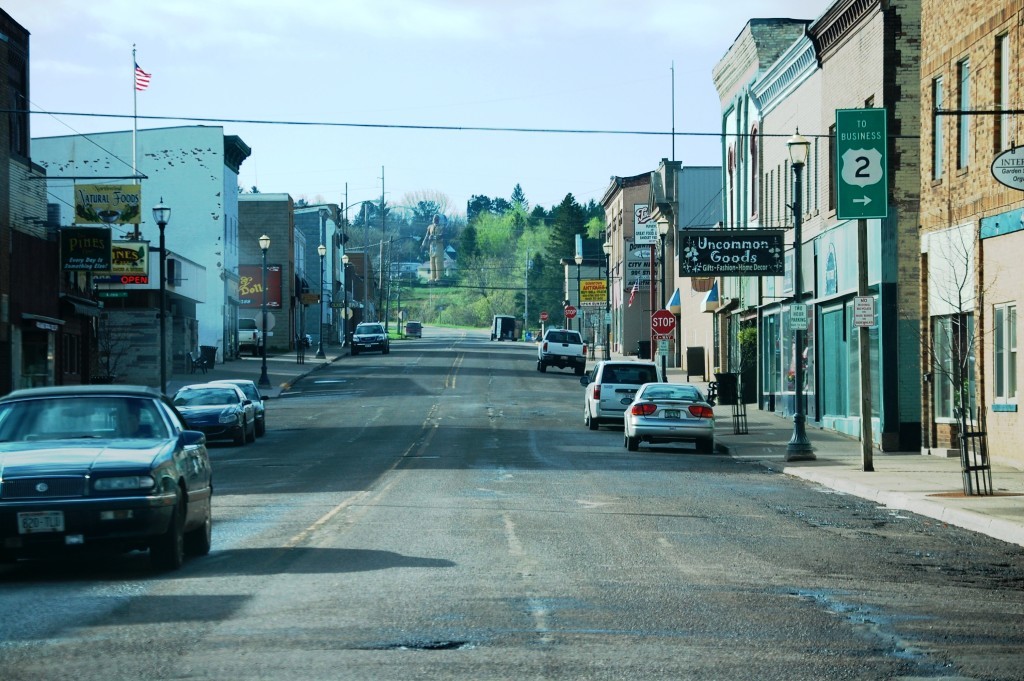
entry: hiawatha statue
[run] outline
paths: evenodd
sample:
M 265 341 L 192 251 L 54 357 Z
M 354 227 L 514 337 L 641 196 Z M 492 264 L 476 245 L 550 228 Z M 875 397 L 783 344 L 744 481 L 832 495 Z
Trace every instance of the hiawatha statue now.
M 430 269 L 428 282 L 432 283 L 440 281 L 444 268 L 444 258 L 445 254 L 444 241 L 444 227 L 441 223 L 440 215 L 434 215 L 432 222 L 428 227 L 421 247 L 428 250 Z

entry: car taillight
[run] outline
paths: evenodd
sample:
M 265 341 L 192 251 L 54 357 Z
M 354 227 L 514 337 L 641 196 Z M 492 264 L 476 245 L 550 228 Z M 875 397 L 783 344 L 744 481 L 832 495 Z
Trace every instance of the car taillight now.
M 548 342 L 546 341 L 544 341 L 542 345 L 542 350 L 543 352 L 547 352 L 548 350 Z
M 600 400 L 601 387 L 600 384 L 595 384 L 593 392 L 593 396 L 595 400 Z
M 587 346 L 588 345 L 584 344 L 582 350 L 582 354 L 585 358 L 587 354 Z
M 698 418 L 714 418 L 713 410 L 709 406 L 695 405 L 691 405 L 688 409 L 690 414 Z
M 657 407 L 654 403 L 645 402 L 643 403 L 633 405 L 631 409 L 631 414 L 635 416 L 648 416 L 652 414 L 656 411 Z

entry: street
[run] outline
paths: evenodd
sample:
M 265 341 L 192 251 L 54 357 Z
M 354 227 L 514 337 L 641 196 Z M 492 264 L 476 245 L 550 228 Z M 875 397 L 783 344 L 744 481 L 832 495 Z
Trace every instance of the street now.
M 1020 547 L 826 489 L 730 456 L 696 454 L 690 445 L 653 446 L 626 452 L 621 429 L 586 430 L 582 417 L 582 388 L 571 370 L 537 371 L 534 344 L 489 341 L 488 332 L 427 329 L 420 339 L 393 344 L 390 353 L 350 356 L 303 377 L 267 405 L 267 435 L 250 445 L 210 444 L 215 480 L 213 551 L 173 573 L 153 574 L 145 555 L 0 566 L 0 680 L 259 679 L 986 679 L 1024 679 L 1024 554 Z

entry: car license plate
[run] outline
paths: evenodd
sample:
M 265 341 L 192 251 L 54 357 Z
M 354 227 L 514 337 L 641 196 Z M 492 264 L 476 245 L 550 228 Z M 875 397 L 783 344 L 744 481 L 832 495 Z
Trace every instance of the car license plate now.
M 26 512 L 18 513 L 18 526 L 20 534 L 46 533 L 49 532 L 63 532 L 65 528 L 63 511 L 42 511 L 40 512 Z
M 680 410 L 676 409 L 669 409 L 663 411 L 664 418 L 669 419 L 680 419 Z

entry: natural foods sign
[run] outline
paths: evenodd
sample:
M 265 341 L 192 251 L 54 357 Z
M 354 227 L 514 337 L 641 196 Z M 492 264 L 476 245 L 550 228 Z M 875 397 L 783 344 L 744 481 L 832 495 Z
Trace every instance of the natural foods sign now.
M 695 230 L 687 229 L 681 231 L 680 268 L 679 276 L 698 277 L 721 276 L 780 276 L 784 274 L 784 230 Z
M 75 224 L 139 224 L 141 216 L 140 204 L 141 198 L 141 185 L 118 185 L 76 184 L 74 193 L 75 209 Z

